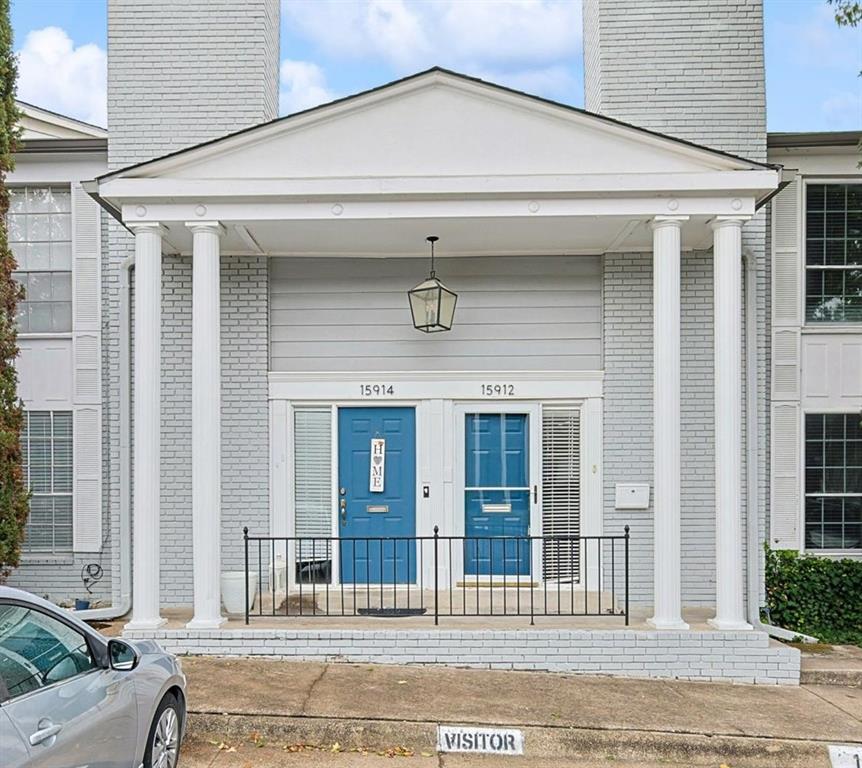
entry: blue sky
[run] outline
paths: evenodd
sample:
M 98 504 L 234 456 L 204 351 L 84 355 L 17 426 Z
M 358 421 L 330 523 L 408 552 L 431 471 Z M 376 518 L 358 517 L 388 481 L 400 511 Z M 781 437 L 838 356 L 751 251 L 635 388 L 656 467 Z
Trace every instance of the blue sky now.
M 583 106 L 583 73 L 579 0 L 286 0 L 282 7 L 281 111 L 286 113 L 362 90 L 437 64 L 571 104 Z M 862 130 L 862 29 L 838 29 L 826 0 L 765 0 L 765 22 L 768 124 L 770 131 Z M 106 0 L 12 0 L 12 21 L 20 63 L 19 96 L 27 101 L 98 124 L 105 123 Z

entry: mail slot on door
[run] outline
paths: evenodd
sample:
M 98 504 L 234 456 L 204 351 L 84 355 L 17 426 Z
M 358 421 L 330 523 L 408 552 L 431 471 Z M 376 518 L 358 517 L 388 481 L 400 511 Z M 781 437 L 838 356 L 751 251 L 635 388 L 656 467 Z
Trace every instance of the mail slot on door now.
M 366 509 L 367 513 L 372 514 L 384 514 L 389 512 L 389 505 L 367 505 Z
M 489 503 L 485 504 L 482 504 L 482 513 L 511 513 L 512 509 L 512 505 L 509 503 L 504 503 L 496 504 Z

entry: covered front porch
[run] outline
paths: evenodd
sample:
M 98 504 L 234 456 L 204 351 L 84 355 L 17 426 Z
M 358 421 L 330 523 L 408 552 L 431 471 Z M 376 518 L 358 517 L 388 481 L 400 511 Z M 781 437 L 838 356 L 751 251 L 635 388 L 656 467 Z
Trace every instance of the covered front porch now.
M 193 601 L 184 638 L 242 640 L 222 611 L 223 531 L 239 541 L 243 509 L 222 510 L 222 315 L 224 257 L 249 256 L 268 261 L 269 345 L 269 528 L 249 530 L 252 539 L 305 539 L 312 552 L 325 541 L 323 558 L 286 545 L 282 560 L 264 550 L 241 573 L 258 571 L 254 605 L 284 626 L 333 618 L 318 616 L 320 592 L 337 598 L 346 623 L 361 609 L 415 608 L 416 598 L 427 614 L 397 620 L 428 623 L 429 598 L 451 593 L 446 621 L 494 623 L 504 600 L 500 621 L 561 622 L 568 633 L 578 614 L 578 627 L 648 621 L 652 629 L 698 634 L 703 618 L 734 641 L 750 628 L 745 614 L 742 533 L 742 228 L 779 183 L 777 170 L 448 73 L 433 71 L 382 89 L 107 175 L 90 188 L 135 237 L 133 615 L 126 631 L 180 638 L 160 600 L 162 400 L 163 257 L 191 260 L 191 446 Z M 681 265 L 684 253 L 711 250 L 714 335 L 715 608 L 684 614 L 681 590 Z M 601 279 L 605 254 L 652 254 L 652 488 L 632 507 L 604 477 L 605 356 L 609 319 L 618 330 L 637 323 L 614 311 Z M 412 328 L 406 292 L 426 274 L 426 236 L 439 236 L 437 270 L 459 299 L 452 333 L 424 337 Z M 649 565 L 630 577 L 651 580 L 652 605 L 625 606 L 629 573 L 601 542 L 593 559 L 588 542 L 625 536 L 615 519 L 652 515 L 649 540 L 635 538 Z M 380 544 L 381 566 L 368 554 L 346 571 L 343 541 L 432 538 L 460 541 L 443 569 Z M 384 438 L 395 477 L 378 490 L 368 487 L 368 442 Z M 554 429 L 565 429 L 573 449 L 562 474 L 551 475 Z M 571 498 L 558 504 L 549 493 L 565 474 Z M 302 564 L 328 562 L 328 571 L 304 581 Z M 563 537 L 565 553 L 549 563 L 553 536 Z M 562 515 L 564 531 L 555 533 L 551 511 Z M 484 616 L 464 616 L 475 598 Z M 465 538 L 477 543 L 473 567 Z M 303 336 L 312 324 L 331 330 Z

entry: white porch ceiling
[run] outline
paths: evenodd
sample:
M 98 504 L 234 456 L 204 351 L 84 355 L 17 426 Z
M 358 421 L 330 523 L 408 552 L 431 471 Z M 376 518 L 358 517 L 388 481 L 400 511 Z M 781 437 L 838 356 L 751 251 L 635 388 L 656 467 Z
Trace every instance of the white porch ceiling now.
M 433 218 L 417 219 L 253 221 L 228 223 L 222 242 L 223 253 L 303 256 L 428 257 L 428 248 L 425 238 L 431 234 L 441 238 L 436 250 L 439 256 L 502 255 L 570 255 L 652 250 L 652 235 L 647 219 L 605 216 L 541 218 Z M 682 225 L 682 248 L 690 250 L 711 247 L 712 233 L 705 217 L 693 217 Z M 192 235 L 184 223 L 166 224 L 165 251 L 176 253 L 191 253 Z

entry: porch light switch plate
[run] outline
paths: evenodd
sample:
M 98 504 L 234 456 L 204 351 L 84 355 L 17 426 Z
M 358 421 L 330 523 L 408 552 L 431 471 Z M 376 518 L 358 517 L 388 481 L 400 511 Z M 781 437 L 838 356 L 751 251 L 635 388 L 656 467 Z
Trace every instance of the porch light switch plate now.
M 649 500 L 650 488 L 648 483 L 615 484 L 615 508 L 620 509 L 647 509 L 649 506 Z
M 829 745 L 829 755 L 832 768 L 859 768 L 862 764 L 862 747 L 849 745 Z

